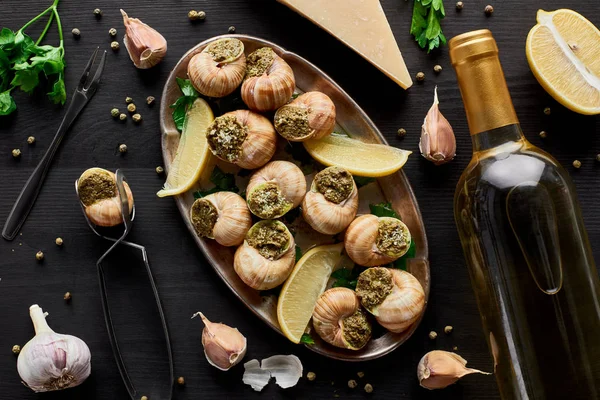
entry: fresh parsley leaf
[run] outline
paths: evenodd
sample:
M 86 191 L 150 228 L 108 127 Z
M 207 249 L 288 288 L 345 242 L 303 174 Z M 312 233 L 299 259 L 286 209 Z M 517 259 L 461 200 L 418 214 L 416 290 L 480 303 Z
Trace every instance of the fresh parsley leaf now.
M 375 215 L 379 217 L 390 217 L 394 218 L 401 219 L 399 215 L 393 210 L 391 203 L 385 203 L 383 202 L 378 204 L 370 204 L 369 206 L 371 214 Z
M 443 0 L 415 0 L 414 5 L 410 31 L 421 48 L 427 48 L 428 53 L 435 48 L 439 47 L 440 44 L 446 44 L 446 39 L 442 32 L 441 21 L 445 16 L 445 10 L 443 4 Z
M 176 80 L 179 87 L 183 94 L 184 95 L 180 97 L 169 107 L 174 109 L 172 113 L 172 116 L 177 129 L 182 132 L 184 124 L 187 111 L 189 108 L 199 96 L 198 92 L 194 88 L 189 79 L 183 79 L 177 77 Z
M 311 335 L 306 333 L 304 333 L 301 337 L 300 342 L 301 344 L 314 345 L 315 343 L 315 342 Z
M 300 259 L 302 256 L 302 252 L 301 248 L 297 245 L 295 245 L 295 262 L 297 263 Z
M 39 83 L 39 71 L 35 68 L 29 68 L 27 63 L 21 63 L 14 66 L 15 70 L 16 69 L 14 77 L 10 84 L 13 86 L 18 87 L 22 90 L 27 93 L 31 93 Z M 16 68 L 21 65 L 21 70 Z
M 370 177 L 365 177 L 357 176 L 353 176 L 357 188 L 360 188 L 375 181 L 377 179 Z
M 0 48 L 4 49 L 5 48 L 9 48 L 13 46 L 11 45 L 14 45 L 15 38 L 15 34 L 14 33 L 11 29 L 7 28 L 3 28 L 0 32 Z
M 300 94 L 301 93 L 293 93 L 291 97 L 292 100 L 297 98 Z
M 356 265 L 351 269 L 343 268 L 335 271 L 331 274 L 331 278 L 336 279 L 333 283 L 332 287 L 345 287 L 354 290 L 356 289 L 357 281 L 359 274 L 366 268 Z
M 386 265 L 386 267 L 398 269 L 407 270 L 407 259 L 414 258 L 416 254 L 416 246 L 415 242 L 411 239 L 411 243 L 407 253 L 392 263 Z
M 16 105 L 10 93 L 10 90 L 3 91 L 5 92 L 0 93 L 0 115 L 7 115 L 11 114 L 15 109 L 16 111 Z
M 236 193 L 240 192 L 238 188 L 235 183 L 235 174 L 225 173 L 216 165 L 211 174 L 210 181 L 216 186 L 212 188 L 207 190 L 201 190 L 194 192 L 194 198 L 201 198 L 206 196 L 210 194 L 222 191 L 230 191 Z
M 66 90 L 62 73 L 60 73 L 57 78 L 53 85 L 52 91 L 47 94 L 50 100 L 55 104 L 60 104 L 64 105 L 66 101 Z
M 176 80 L 179 87 L 184 96 L 193 96 L 198 97 L 199 95 L 189 79 L 185 79 L 179 78 L 177 76 Z

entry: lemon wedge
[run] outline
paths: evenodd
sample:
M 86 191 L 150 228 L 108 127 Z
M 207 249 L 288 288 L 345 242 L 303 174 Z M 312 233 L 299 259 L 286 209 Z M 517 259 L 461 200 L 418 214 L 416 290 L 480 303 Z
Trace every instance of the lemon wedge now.
M 198 97 L 187 112 L 180 140 L 175 157 L 173 161 L 163 189 L 158 192 L 156 196 L 163 197 L 177 195 L 185 192 L 193 186 L 205 170 L 211 163 L 210 161 L 212 157 L 206 138 L 206 130 L 215 118 L 209 104 L 204 100 Z
M 285 336 L 294 343 L 299 343 L 312 315 L 313 310 L 318 299 L 325 289 L 330 276 L 342 258 L 343 243 L 318 246 L 310 250 L 298 261 L 289 277 L 284 284 L 279 296 L 277 307 L 277 315 L 280 327 Z
M 355 139 L 337 135 L 330 135 L 322 139 L 316 140 L 310 140 L 303 142 L 306 149 L 311 156 L 319 162 L 327 166 L 335 166 L 343 168 L 349 171 L 353 175 L 369 177 L 381 177 L 389 175 L 399 170 L 406 162 L 409 156 L 412 152 L 381 144 L 373 144 L 365 143 Z
M 600 113 L 600 31 L 589 21 L 584 17 L 576 12 L 568 9 L 560 9 L 552 12 L 539 10 L 537 14 L 537 24 L 529 32 L 526 43 L 526 54 L 531 70 L 542 87 L 557 101 L 571 110 L 582 114 L 591 115 Z

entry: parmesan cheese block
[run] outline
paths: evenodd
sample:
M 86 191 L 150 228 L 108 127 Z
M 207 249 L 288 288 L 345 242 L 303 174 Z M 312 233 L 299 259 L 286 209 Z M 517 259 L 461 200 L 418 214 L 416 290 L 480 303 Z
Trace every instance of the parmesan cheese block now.
M 327 31 L 359 54 L 399 85 L 405 89 L 412 85 L 412 81 L 379 0 L 278 0 Z

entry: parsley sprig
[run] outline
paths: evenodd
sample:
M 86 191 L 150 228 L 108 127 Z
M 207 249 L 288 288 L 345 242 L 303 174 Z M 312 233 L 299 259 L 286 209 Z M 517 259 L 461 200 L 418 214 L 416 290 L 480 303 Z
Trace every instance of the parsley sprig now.
M 199 94 L 195 89 L 189 79 L 184 79 L 177 77 L 176 80 L 182 94 L 170 108 L 173 108 L 172 116 L 177 129 L 181 132 L 183 129 L 186 113 L 189 108 L 199 96 Z
M 3 28 L 0 32 L 0 115 L 8 115 L 15 111 L 17 107 L 11 93 L 13 89 L 18 88 L 27 93 L 32 93 L 40 83 L 40 75 L 43 73 L 52 89 L 46 96 L 55 104 L 64 104 L 66 100 L 66 93 L 64 79 L 64 71 L 65 67 L 63 35 L 61 23 L 57 8 L 59 0 L 54 0 L 52 5 L 32 19 L 15 32 L 8 28 Z M 59 46 L 40 45 L 54 19 L 56 19 L 59 36 Z M 49 13 L 48 20 L 39 38 L 35 41 L 24 32 L 31 25 Z
M 447 42 L 446 38 L 442 32 L 440 22 L 445 16 L 445 12 L 443 4 L 443 0 L 415 0 L 410 31 L 421 48 L 427 48 L 428 53 L 432 50 Z

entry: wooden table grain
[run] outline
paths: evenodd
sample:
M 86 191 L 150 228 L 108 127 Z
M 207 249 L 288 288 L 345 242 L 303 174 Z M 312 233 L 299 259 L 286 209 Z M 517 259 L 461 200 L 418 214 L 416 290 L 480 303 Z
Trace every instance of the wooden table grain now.
M 417 47 L 409 33 L 412 1 L 381 0 L 411 75 L 423 70 L 427 79 L 405 92 L 345 46 L 274 0 L 110 1 L 83 2 L 63 0 L 59 7 L 65 34 L 67 91 L 70 95 L 89 56 L 96 45 L 109 50 L 102 86 L 63 142 L 35 206 L 17 239 L 12 242 L 0 241 L 0 400 L 39 398 L 19 382 L 12 344 L 24 344 L 34 335 L 27 308 L 35 302 L 50 313 L 49 324 L 58 332 L 76 335 L 87 342 L 92 352 L 92 376 L 78 388 L 43 396 L 48 399 L 124 399 L 128 398 L 113 359 L 104 324 L 94 263 L 108 246 L 89 231 L 80 210 L 72 185 L 86 167 L 123 168 L 135 193 L 137 216 L 130 239 L 146 245 L 170 327 L 175 363 L 175 376 L 185 376 L 186 386 L 174 388 L 174 399 L 223 398 L 322 398 L 499 399 L 494 377 L 470 376 L 444 391 L 428 391 L 419 387 L 416 377 L 416 364 L 428 350 L 457 348 L 473 368 L 493 369 L 451 212 L 455 184 L 470 158 L 471 146 L 461 99 L 446 48 L 428 55 Z M 424 321 L 410 340 L 391 354 L 379 360 L 358 364 L 328 360 L 289 342 L 265 326 L 232 295 L 209 266 L 185 228 L 173 200 L 155 197 L 164 180 L 154 170 L 161 162 L 157 105 L 150 109 L 144 102 L 149 94 L 158 98 L 168 73 L 186 49 L 212 36 L 224 33 L 233 25 L 237 32 L 259 36 L 275 42 L 309 59 L 339 83 L 363 108 L 392 144 L 415 152 L 404 167 L 421 207 L 429 239 L 432 282 L 430 299 Z M 576 115 L 556 103 L 538 84 L 527 66 L 524 47 L 527 32 L 535 23 L 536 9 L 573 8 L 600 26 L 600 10 L 596 0 L 542 0 L 535 2 L 504 0 L 492 2 L 495 14 L 486 18 L 483 10 L 488 1 L 472 0 L 458 13 L 452 1 L 445 2 L 447 16 L 442 25 L 447 38 L 477 28 L 490 28 L 494 34 L 512 97 L 525 134 L 532 142 L 551 153 L 572 172 L 595 257 L 600 254 L 600 165 L 594 158 L 600 150 L 598 118 Z M 45 151 L 61 119 L 64 108 L 53 106 L 41 95 L 15 94 L 18 110 L 14 116 L 0 119 L 0 219 L 3 223 L 21 187 Z M 189 319 L 198 309 L 214 320 L 238 327 L 249 339 L 246 360 L 290 353 L 300 356 L 305 370 L 317 373 L 316 382 L 301 381 L 295 388 L 284 390 L 272 383 L 260 394 L 242 383 L 243 366 L 239 366 L 224 374 L 206 363 L 201 346 L 201 322 Z M 168 54 L 162 64 L 145 72 L 134 69 L 123 46 L 119 52 L 111 52 L 108 30 L 115 26 L 122 41 L 123 28 L 119 7 L 160 31 L 168 41 Z M 455 161 L 438 168 L 417 155 L 421 122 L 432 102 L 434 86 L 438 85 L 440 108 L 455 129 L 458 149 Z M 26 1 L 6 0 L 0 4 L 0 25 L 17 29 L 51 3 L 47 0 Z M 122 329 L 132 337 L 127 349 L 137 354 L 140 373 L 151 373 L 152 367 L 144 361 L 152 350 L 136 339 L 140 328 L 133 322 Z M 140 125 L 117 122 L 110 117 L 110 108 L 125 109 L 125 96 L 133 97 L 144 120 Z M 192 23 L 186 18 L 189 9 L 203 9 L 207 15 L 205 22 Z M 81 38 L 75 41 L 70 32 L 75 26 L 81 30 Z M 43 264 L 34 259 L 38 249 L 46 254 Z M 91 11 L 99 6 L 104 16 L 97 20 Z M 398 127 L 408 131 L 404 140 L 396 137 Z M 21 148 L 21 159 L 11 157 L 12 148 Z M 576 158 L 583 164 L 578 171 L 569 166 Z M 369 396 L 362 389 L 369 382 L 375 391 Z M 346 383 L 355 378 L 360 386 L 351 390 Z M 455 327 L 451 335 L 441 333 L 447 324 Z M 70 290 L 73 300 L 65 304 L 63 293 Z M 427 337 L 432 329 L 440 334 L 434 342 Z M 65 240 L 61 249 L 53 243 L 57 236 Z M 117 147 L 125 142 L 128 153 L 120 154 Z M 25 141 L 30 134 L 37 138 L 31 147 Z M 437 63 L 444 68 L 438 76 L 432 70 Z M 543 140 L 537 134 L 544 129 L 549 137 Z M 551 107 L 551 116 L 544 115 L 543 108 Z M 58 40 L 53 32 L 46 41 Z

